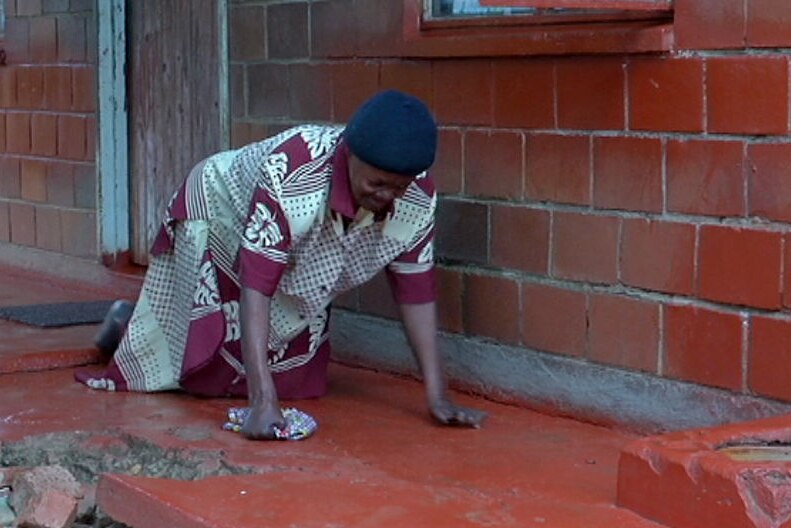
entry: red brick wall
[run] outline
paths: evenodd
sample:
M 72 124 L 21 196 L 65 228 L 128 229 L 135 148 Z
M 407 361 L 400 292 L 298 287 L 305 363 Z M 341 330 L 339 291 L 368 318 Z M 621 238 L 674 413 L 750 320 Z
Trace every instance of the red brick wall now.
M 4 0 L 7 20 L 4 43 L 8 63 L 0 68 L 0 205 L 0 241 L 86 257 L 97 257 L 95 148 L 96 108 L 95 25 L 92 0 Z
M 677 0 L 674 26 L 675 52 L 660 54 L 583 56 L 401 59 L 401 2 L 393 0 L 333 0 L 325 2 L 235 2 L 231 10 L 233 141 L 238 145 L 306 120 L 344 122 L 359 103 L 378 89 L 394 86 L 426 99 L 441 125 L 441 147 L 434 174 L 443 195 L 439 211 L 440 319 L 445 330 L 740 392 L 791 400 L 791 242 L 788 235 L 791 218 L 791 147 L 789 140 L 789 54 L 774 49 L 791 46 L 791 3 L 768 0 Z M 386 285 L 380 278 L 343 299 L 345 306 L 388 317 L 396 312 L 381 302 Z

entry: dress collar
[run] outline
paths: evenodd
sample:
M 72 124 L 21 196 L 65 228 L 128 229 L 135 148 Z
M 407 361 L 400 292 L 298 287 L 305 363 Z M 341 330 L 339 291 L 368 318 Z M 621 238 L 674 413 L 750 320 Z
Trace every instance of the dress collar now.
M 333 157 L 330 190 L 329 205 L 331 210 L 350 220 L 355 218 L 359 207 L 355 204 L 351 189 L 348 166 L 349 156 L 349 149 L 342 137 L 337 146 Z

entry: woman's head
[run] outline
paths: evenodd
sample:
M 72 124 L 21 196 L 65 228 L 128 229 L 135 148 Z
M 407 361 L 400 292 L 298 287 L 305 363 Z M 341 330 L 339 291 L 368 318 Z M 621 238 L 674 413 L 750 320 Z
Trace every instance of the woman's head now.
M 390 173 L 413 177 L 427 170 L 434 162 L 437 144 L 437 128 L 434 120 L 425 104 L 415 97 L 393 90 L 388 90 L 379 93 L 363 104 L 352 117 L 344 132 L 344 136 L 351 151 L 357 158 L 374 167 Z

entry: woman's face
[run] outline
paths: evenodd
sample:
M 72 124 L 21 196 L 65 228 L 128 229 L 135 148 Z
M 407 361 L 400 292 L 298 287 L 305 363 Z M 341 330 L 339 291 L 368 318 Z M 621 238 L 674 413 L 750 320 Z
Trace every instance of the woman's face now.
M 383 171 L 364 162 L 350 153 L 349 158 L 349 175 L 352 194 L 357 205 L 375 213 L 381 213 L 389 210 L 394 200 L 402 197 L 413 180 L 411 177 Z

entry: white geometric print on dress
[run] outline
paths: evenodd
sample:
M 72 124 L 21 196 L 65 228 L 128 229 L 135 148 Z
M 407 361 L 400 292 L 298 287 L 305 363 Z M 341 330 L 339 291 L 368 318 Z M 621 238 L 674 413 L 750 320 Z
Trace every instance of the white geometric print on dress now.
M 196 290 L 194 296 L 194 304 L 197 306 L 204 306 L 211 307 L 218 306 L 220 302 L 220 297 L 217 284 L 217 280 L 211 261 L 206 261 L 201 266 L 199 273 L 199 285 Z
M 314 159 L 326 153 L 333 147 L 340 132 L 340 129 L 323 127 L 312 127 L 301 132 L 301 136 L 307 145 L 312 159 Z
M 426 264 L 433 263 L 434 260 L 433 255 L 433 241 L 430 241 L 421 251 L 418 257 L 417 262 L 421 264 Z
M 278 179 L 281 179 L 288 172 L 288 157 L 286 153 L 280 152 L 268 156 L 266 160 L 266 167 L 269 174 Z
M 258 202 L 255 206 L 255 210 L 249 224 L 245 231 L 245 239 L 253 246 L 260 249 L 273 246 L 282 241 L 284 237 L 270 210 L 265 204 Z
M 222 309 L 225 317 L 226 325 L 226 334 L 224 342 L 235 341 L 241 339 L 241 328 L 239 314 L 239 303 L 236 301 L 230 301 L 230 302 L 222 304 Z

